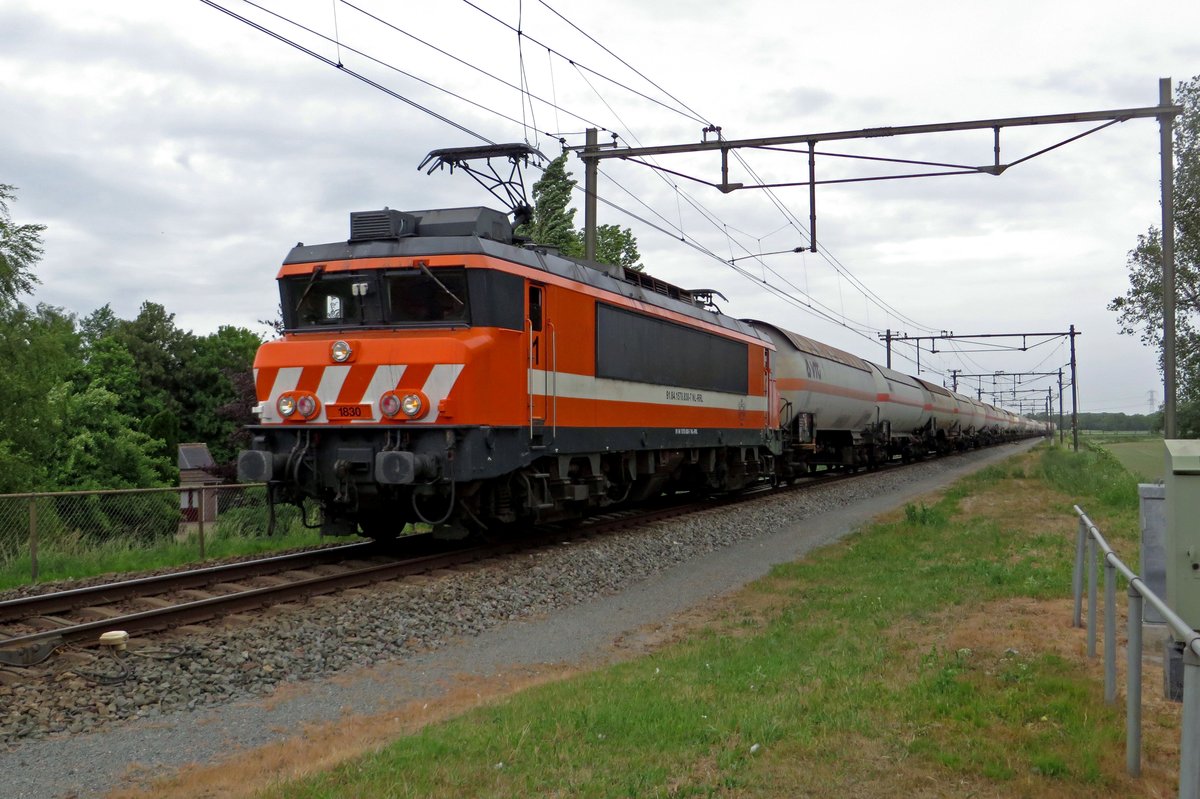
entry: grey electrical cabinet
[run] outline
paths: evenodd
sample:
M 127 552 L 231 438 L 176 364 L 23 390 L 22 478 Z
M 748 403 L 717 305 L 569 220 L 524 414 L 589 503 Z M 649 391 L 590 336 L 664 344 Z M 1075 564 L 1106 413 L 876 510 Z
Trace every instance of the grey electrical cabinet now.
M 1166 543 L 1167 565 L 1166 573 L 1167 603 L 1192 629 L 1200 629 L 1200 440 L 1175 440 L 1165 440 L 1167 455 L 1165 478 L 1167 517 L 1167 539 Z

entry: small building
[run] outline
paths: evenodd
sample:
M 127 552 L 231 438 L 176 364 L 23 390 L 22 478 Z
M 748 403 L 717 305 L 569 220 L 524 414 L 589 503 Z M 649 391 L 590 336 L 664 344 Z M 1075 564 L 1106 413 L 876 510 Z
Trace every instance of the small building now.
M 177 463 L 180 475 L 180 509 L 183 523 L 200 521 L 201 488 L 220 485 L 224 481 L 213 473 L 216 465 L 205 443 L 185 443 L 179 445 Z M 206 495 L 204 518 L 205 523 L 215 522 L 217 515 L 217 491 L 208 491 Z

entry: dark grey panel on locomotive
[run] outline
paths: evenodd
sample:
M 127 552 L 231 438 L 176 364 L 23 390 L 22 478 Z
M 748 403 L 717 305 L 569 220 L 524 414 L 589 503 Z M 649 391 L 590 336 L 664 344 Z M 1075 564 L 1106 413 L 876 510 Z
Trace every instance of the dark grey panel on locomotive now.
M 596 303 L 596 373 L 599 377 L 694 389 L 743 394 L 748 393 L 748 345 L 700 330 L 602 303 Z
M 687 300 L 675 298 L 625 279 L 622 270 L 614 266 L 568 258 L 533 245 L 522 246 L 514 243 L 508 218 L 502 212 L 483 207 L 402 212 L 389 209 L 367 212 L 353 212 L 352 238 L 345 242 L 311 245 L 299 244 L 289 252 L 283 264 L 310 263 L 367 258 L 399 257 L 406 258 L 445 255 L 485 255 L 502 259 L 679 313 L 769 343 L 766 335 L 734 318 L 705 309 Z M 354 232 L 364 238 L 353 238 Z

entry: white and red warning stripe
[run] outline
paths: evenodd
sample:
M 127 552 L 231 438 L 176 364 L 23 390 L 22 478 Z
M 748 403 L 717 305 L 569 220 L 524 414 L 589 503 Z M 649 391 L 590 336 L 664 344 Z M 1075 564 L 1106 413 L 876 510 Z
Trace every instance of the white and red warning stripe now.
M 464 367 L 460 364 L 412 364 L 322 365 L 302 367 L 255 368 L 254 373 L 258 396 L 265 399 L 260 400 L 258 409 L 262 423 L 281 423 L 283 419 L 276 408 L 276 402 L 281 394 L 290 391 L 308 391 L 316 394 L 322 405 L 322 413 L 317 421 L 326 420 L 325 410 L 330 404 L 368 406 L 369 412 L 348 421 L 352 423 L 380 422 L 381 418 L 377 408 L 380 397 L 389 390 L 420 390 L 428 399 L 432 410 L 421 419 L 410 423 L 431 424 L 438 421 L 438 404 L 448 397 Z

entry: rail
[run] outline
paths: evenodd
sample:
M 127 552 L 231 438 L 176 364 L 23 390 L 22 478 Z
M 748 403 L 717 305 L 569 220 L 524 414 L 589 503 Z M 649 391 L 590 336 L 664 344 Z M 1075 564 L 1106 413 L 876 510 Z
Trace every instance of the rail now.
M 1083 580 L 1086 561 L 1088 589 L 1087 657 L 1096 657 L 1097 611 L 1097 549 L 1102 556 L 1105 573 L 1104 660 L 1105 702 L 1116 704 L 1116 582 L 1118 573 L 1128 581 L 1128 618 L 1126 713 L 1126 770 L 1134 778 L 1141 775 L 1141 752 L 1142 626 L 1143 602 L 1147 602 L 1162 615 L 1176 640 L 1184 643 L 1183 720 L 1180 745 L 1179 784 L 1179 799 L 1200 799 L 1200 635 L 1185 622 L 1130 569 L 1117 557 L 1097 527 L 1079 506 L 1074 506 L 1079 522 L 1073 583 L 1074 610 L 1072 624 L 1076 627 L 1082 627 Z

